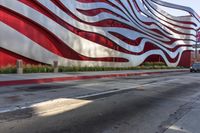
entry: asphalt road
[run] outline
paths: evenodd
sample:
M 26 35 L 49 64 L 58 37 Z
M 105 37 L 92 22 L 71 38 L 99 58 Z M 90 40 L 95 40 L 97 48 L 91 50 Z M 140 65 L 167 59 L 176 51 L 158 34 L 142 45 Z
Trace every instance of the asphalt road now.
M 169 74 L 165 74 L 149 76 L 148 75 L 124 78 L 102 79 L 85 81 L 63 82 L 51 84 L 34 85 L 7 87 L 0 87 L 0 133 L 199 133 L 200 129 L 200 73 L 170 73 Z

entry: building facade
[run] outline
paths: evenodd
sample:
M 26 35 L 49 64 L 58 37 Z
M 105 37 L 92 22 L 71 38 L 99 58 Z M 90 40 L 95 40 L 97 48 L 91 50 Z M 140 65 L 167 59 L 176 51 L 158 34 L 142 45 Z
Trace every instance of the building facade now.
M 0 66 L 4 66 L 10 64 L 15 64 L 17 59 L 21 59 L 28 64 L 52 64 L 54 60 L 59 62 L 59 65 L 66 66 L 102 66 L 123 67 L 136 66 L 140 65 L 146 61 L 157 62 L 163 62 L 170 66 L 189 66 L 191 62 L 194 49 L 191 45 L 194 45 L 196 40 L 196 31 L 199 30 L 200 24 L 199 18 L 195 12 L 189 8 L 168 3 L 158 0 L 0 0 L 1 7 L 0 38 Z M 181 10 L 188 12 L 189 15 L 176 17 L 169 14 L 161 8 L 163 6 Z

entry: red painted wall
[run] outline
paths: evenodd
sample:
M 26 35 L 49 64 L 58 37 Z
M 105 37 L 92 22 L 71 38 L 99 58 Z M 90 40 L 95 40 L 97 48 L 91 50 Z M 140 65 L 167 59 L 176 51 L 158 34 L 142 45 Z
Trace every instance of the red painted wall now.
M 0 48 L 0 67 L 2 67 L 10 65 L 15 65 L 18 58 L 19 59 L 20 59 L 24 61 L 24 64 L 42 64 L 42 63 L 35 61 L 32 60 L 19 55 L 4 49 Z
M 73 50 L 56 36 L 46 29 L 41 26 L 35 22 L 29 19 L 18 13 L 4 7 L 0 11 L 1 16 L 0 21 L 11 27 L 22 34 L 46 49 L 51 52 L 59 56 L 69 59 L 81 61 L 91 61 L 114 62 L 128 62 L 129 60 L 125 58 L 115 57 L 95 58 L 87 57 L 80 54 Z M 52 13 L 37 1 L 23 0 L 19 0 L 19 1 L 36 10 L 42 14 L 48 17 L 65 28 L 77 35 L 88 40 L 108 48 L 114 50 L 127 54 L 137 55 L 141 55 L 150 50 L 156 50 L 160 48 L 152 43 L 146 43 L 143 51 L 138 53 L 130 51 L 118 45 L 113 41 L 109 39 L 102 35 L 96 33 L 84 31 L 77 28 L 64 21 Z M 58 7 L 74 19 L 83 23 L 95 26 L 125 28 L 137 31 L 138 32 L 147 35 L 142 29 L 140 30 L 120 22 L 111 20 L 105 20 L 93 23 L 89 23 L 85 22 L 77 17 L 76 15 L 71 12 L 58 1 L 53 1 L 56 6 Z M 39 64 L 39 62 L 32 60 L 4 49 L 0 48 L 0 66 L 5 66 L 9 64 L 15 65 L 17 59 L 22 59 L 25 63 L 34 64 Z M 136 39 L 137 40 L 132 40 L 120 34 L 109 32 L 114 36 L 130 45 L 135 46 L 139 45 L 142 39 L 141 37 Z M 114 12 L 101 8 L 103 9 L 94 9 L 89 11 L 77 10 L 81 13 L 89 16 L 93 16 L 98 14 L 102 12 L 106 12 L 125 19 L 121 16 L 118 15 Z M 183 66 L 190 66 L 192 58 L 190 51 L 185 51 L 181 57 L 181 59 L 178 65 Z M 160 61 L 164 62 L 163 58 L 155 53 L 155 55 L 151 55 L 147 57 L 145 61 L 152 62 L 156 62 Z M 77 1 L 86 3 L 91 2 L 104 2 L 110 4 L 112 4 L 105 0 L 79 0 Z M 171 59 L 169 55 L 164 50 L 163 52 L 168 60 L 172 63 L 176 62 L 178 56 L 173 59 Z M 160 35 L 166 36 L 162 32 L 156 29 L 150 29 L 155 33 L 162 34 Z M 174 38 L 170 38 L 170 41 L 166 42 L 167 45 L 171 45 L 176 39 Z M 172 52 L 176 51 L 179 46 L 175 46 L 177 47 L 170 49 Z M 143 22 L 147 25 L 156 24 L 152 22 Z M 138 12 L 140 12 L 139 6 L 135 3 Z M 171 31 L 177 32 L 177 31 L 168 27 Z M 27 44 L 22 44 L 21 43 L 22 47 Z M 188 23 L 195 24 L 190 22 L 184 22 Z

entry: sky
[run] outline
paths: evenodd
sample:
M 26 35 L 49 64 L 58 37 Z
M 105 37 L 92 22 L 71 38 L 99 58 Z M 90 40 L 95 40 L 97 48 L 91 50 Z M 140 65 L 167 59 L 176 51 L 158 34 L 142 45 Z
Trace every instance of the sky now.
M 190 7 L 194 10 L 195 10 L 197 14 L 199 14 L 200 17 L 200 1 L 198 0 L 162 0 L 164 1 L 172 3 L 181 5 Z M 184 15 L 183 12 L 178 12 L 177 10 L 176 14 L 177 16 L 182 15 Z M 174 14 L 175 13 L 172 9 L 171 12 L 172 13 Z

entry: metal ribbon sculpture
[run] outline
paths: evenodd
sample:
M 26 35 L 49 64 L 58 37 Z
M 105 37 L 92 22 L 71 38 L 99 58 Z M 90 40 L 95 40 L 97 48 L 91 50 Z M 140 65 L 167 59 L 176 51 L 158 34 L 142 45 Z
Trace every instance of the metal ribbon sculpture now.
M 188 62 L 183 57 L 184 54 L 193 50 L 192 46 L 195 42 L 196 38 L 196 31 L 200 29 L 200 20 L 198 15 L 190 8 L 169 3 L 158 0 L 1 0 L 1 19 L 0 26 L 1 32 L 0 41 L 0 48 L 2 53 L 7 53 L 14 58 L 21 58 L 29 62 L 51 64 L 56 60 L 62 65 L 69 66 L 107 66 L 122 67 L 137 66 L 148 60 L 153 61 L 163 61 L 169 66 L 177 66 L 181 62 Z M 188 16 L 175 17 L 162 10 L 158 5 L 186 11 L 191 15 Z

